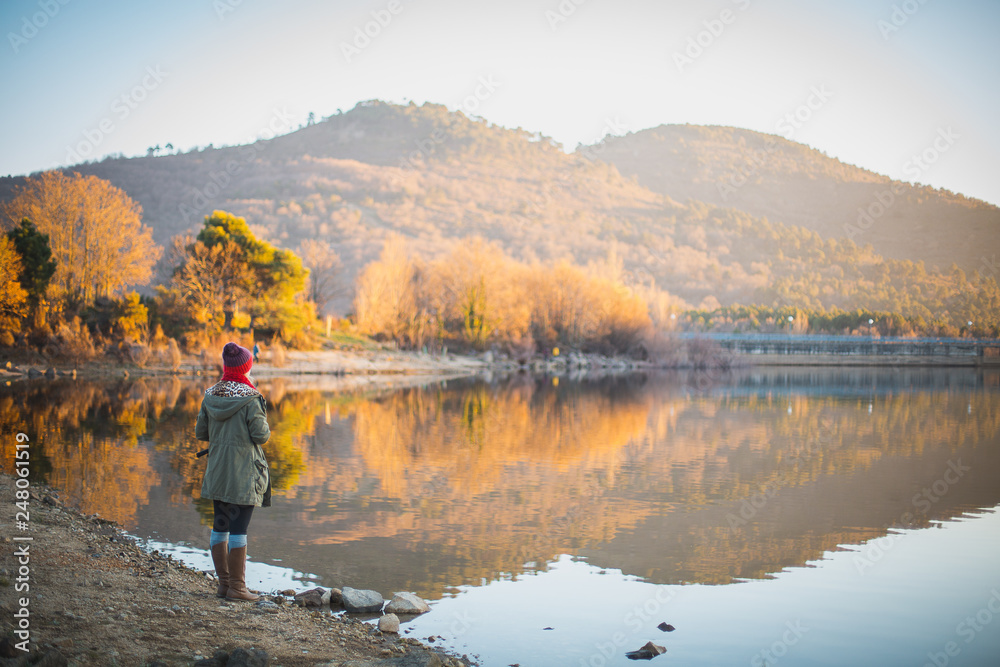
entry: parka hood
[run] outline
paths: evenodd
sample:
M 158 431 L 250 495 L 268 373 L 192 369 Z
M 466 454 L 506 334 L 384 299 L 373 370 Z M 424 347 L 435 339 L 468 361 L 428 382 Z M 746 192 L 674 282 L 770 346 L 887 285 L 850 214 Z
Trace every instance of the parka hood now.
M 206 394 L 203 401 L 203 405 L 210 416 L 217 421 L 226 421 L 246 405 L 261 398 L 261 394 L 255 394 L 247 396 L 233 397 L 216 396 L 210 394 Z

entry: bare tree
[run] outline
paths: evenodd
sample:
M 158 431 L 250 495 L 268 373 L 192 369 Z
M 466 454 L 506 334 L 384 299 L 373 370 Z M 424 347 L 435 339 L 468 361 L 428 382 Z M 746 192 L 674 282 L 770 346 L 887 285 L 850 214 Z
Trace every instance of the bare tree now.
M 345 289 L 340 280 L 342 265 L 340 258 L 327 241 L 319 241 L 307 238 L 300 246 L 300 251 L 304 266 L 309 269 L 308 288 L 308 297 L 315 304 L 317 313 L 322 314 L 329 303 L 344 293 Z

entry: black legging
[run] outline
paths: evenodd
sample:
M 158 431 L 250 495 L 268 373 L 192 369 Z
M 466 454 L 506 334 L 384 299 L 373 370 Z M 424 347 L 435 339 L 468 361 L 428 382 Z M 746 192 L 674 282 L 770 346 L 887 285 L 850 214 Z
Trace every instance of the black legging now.
M 230 535 L 246 535 L 254 507 L 253 505 L 240 505 L 227 503 L 217 500 L 213 500 L 214 515 L 213 530 L 220 533 L 230 533 Z

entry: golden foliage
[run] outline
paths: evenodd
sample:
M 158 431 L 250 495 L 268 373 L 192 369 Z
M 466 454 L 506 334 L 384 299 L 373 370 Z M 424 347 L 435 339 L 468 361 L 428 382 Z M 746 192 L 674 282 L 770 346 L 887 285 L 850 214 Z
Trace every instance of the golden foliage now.
M 151 229 L 142 224 L 142 208 L 122 190 L 95 176 L 67 175 L 58 171 L 49 171 L 27 179 L 14 198 L 2 205 L 2 212 L 10 223 L 26 218 L 31 219 L 42 233 L 48 234 L 52 255 L 58 264 L 52 282 L 57 296 L 88 305 L 98 297 L 111 297 L 122 292 L 130 286 L 147 284 L 152 277 L 152 269 L 163 250 L 153 242 Z
M 369 335 L 381 335 L 416 345 L 423 341 L 423 323 L 418 312 L 416 285 L 418 267 L 406 250 L 403 238 L 395 234 L 386 241 L 379 259 L 371 263 L 363 269 L 358 278 L 354 303 L 356 322 L 360 332 Z
M 18 277 L 22 271 L 21 259 L 12 241 L 4 235 L 0 235 L 0 331 L 19 332 L 21 327 L 21 321 L 28 312 L 28 292 L 19 284 Z
M 620 263 L 610 269 L 601 263 L 584 269 L 563 261 L 551 267 L 538 264 L 530 265 L 509 258 L 497 245 L 474 236 L 455 245 L 451 252 L 426 265 L 411 257 L 400 236 L 388 240 L 380 258 L 363 269 L 354 305 L 359 328 L 366 334 L 386 337 L 413 346 L 419 345 L 431 335 L 435 340 L 455 342 L 481 350 L 494 345 L 516 348 L 525 340 L 537 340 L 545 347 L 563 343 L 571 347 L 628 353 L 632 351 L 652 327 L 645 301 L 622 282 Z

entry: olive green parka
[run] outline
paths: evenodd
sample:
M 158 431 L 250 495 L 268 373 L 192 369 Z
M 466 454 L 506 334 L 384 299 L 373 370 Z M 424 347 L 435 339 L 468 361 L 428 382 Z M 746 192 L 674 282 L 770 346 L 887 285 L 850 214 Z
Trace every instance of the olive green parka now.
M 220 396 L 206 393 L 197 419 L 195 431 L 197 439 L 209 442 L 208 462 L 201 490 L 201 497 L 239 505 L 268 506 L 270 480 L 267 461 L 260 446 L 268 441 L 270 432 L 266 417 L 265 399 L 258 392 L 248 396 Z

